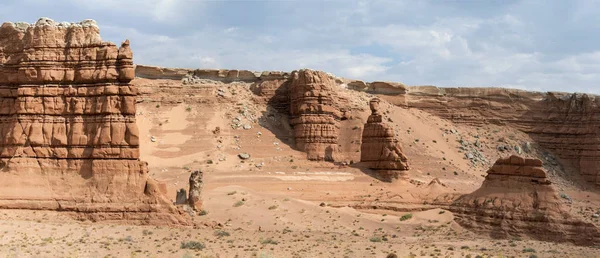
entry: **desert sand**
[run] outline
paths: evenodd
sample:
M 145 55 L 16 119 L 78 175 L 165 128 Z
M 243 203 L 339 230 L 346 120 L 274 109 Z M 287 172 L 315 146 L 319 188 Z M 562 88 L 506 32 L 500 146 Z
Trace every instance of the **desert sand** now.
M 576 151 L 565 154 L 562 149 L 576 149 L 584 145 L 548 140 L 548 136 L 582 142 L 577 132 L 556 129 L 556 124 L 539 129 L 534 120 L 520 120 L 498 109 L 534 110 L 520 102 L 508 104 L 490 92 L 470 92 L 485 100 L 468 102 L 474 106 L 453 104 L 463 94 L 431 97 L 426 89 L 389 83 L 364 84 L 311 70 L 299 70 L 291 73 L 275 72 L 256 73 L 235 71 L 169 69 L 137 66 L 135 78 L 97 78 L 72 82 L 77 87 L 114 86 L 136 88 L 137 95 L 102 91 L 108 95 L 135 97 L 134 117 L 138 132 L 130 133 L 140 142 L 128 141 L 125 147 L 139 152 L 139 158 L 122 155 L 102 157 L 117 162 L 147 162 L 147 171 L 140 169 L 141 179 L 121 179 L 125 186 L 107 184 L 105 194 L 79 200 L 77 209 L 44 208 L 28 205 L 14 208 L 15 199 L 0 198 L 0 253 L 4 257 L 387 257 L 390 253 L 402 257 L 599 257 L 594 236 L 576 242 L 560 239 L 560 234 L 567 231 L 563 218 L 540 208 L 537 190 L 526 181 L 519 189 L 522 198 L 536 200 L 535 204 L 511 207 L 522 213 L 543 212 L 552 223 L 535 224 L 551 226 L 559 235 L 543 241 L 522 232 L 495 237 L 483 227 L 465 227 L 463 223 L 474 223 L 461 214 L 453 214 L 459 199 L 480 189 L 490 177 L 488 171 L 498 159 L 517 155 L 544 163 L 534 168 L 542 170 L 551 186 L 544 185 L 545 192 L 562 213 L 571 216 L 576 225 L 584 225 L 592 234 L 597 231 L 600 195 L 588 163 L 572 163 Z M 380 99 L 378 112 L 386 128 L 384 149 L 391 148 L 404 155 L 403 160 L 384 159 L 386 167 L 374 161 L 368 167 L 361 160 L 362 131 L 372 111 L 368 103 L 375 97 Z M 190 174 L 198 170 L 203 172 L 202 201 L 195 212 L 185 205 L 175 205 L 178 190 L 188 189 Z M 112 196 L 112 189 L 127 189 L 127 184 L 141 186 L 132 203 L 160 207 L 149 211 L 137 206 L 128 211 L 127 194 L 100 203 L 115 205 L 86 210 L 100 196 Z M 301 101 L 290 115 L 289 90 L 282 91 L 295 76 L 307 76 L 305 93 L 296 95 Z M 387 181 L 376 176 L 378 167 L 402 170 L 402 177 Z M 510 229 L 515 221 L 524 225 L 531 225 L 501 209 L 502 222 Z M 516 191 L 512 183 L 496 184 L 500 194 L 491 195 L 501 203 L 504 192 Z M 115 108 L 110 115 L 125 113 L 125 104 L 110 104 Z M 129 66 L 112 65 L 117 73 L 130 73 Z M 127 213 L 150 214 L 146 217 L 127 218 Z M 46 170 L 31 170 L 35 176 L 44 175 Z M 38 116 L 49 115 L 46 110 L 36 110 Z M 488 209 L 478 206 L 472 209 L 485 213 Z M 334 150 L 330 158 L 326 152 L 331 145 Z M 297 123 L 306 129 L 297 134 Z M 0 86 L 10 88 L 13 84 L 0 82 Z M 73 183 L 84 190 L 90 185 Z M 105 148 L 105 144 L 94 144 L 92 148 Z M 310 99 L 306 96 L 315 93 L 321 97 Z M 39 96 L 28 93 L 15 98 Z M 485 194 L 475 197 L 487 202 Z M 35 87 L 23 82 L 18 87 Z M 60 116 L 73 115 L 68 110 Z M 298 147 L 299 140 L 308 147 Z M 151 186 L 164 189 L 150 191 Z M 110 171 L 99 168 L 95 173 Z M 318 133 L 313 128 L 326 128 Z M 503 174 L 506 181 L 514 178 Z M 77 157 L 83 160 L 98 157 Z

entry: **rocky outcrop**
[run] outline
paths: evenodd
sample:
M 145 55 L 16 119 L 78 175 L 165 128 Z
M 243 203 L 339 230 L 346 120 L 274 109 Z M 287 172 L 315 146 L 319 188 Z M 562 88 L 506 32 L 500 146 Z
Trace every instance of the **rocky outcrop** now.
M 202 200 L 201 195 L 203 187 L 203 172 L 199 170 L 197 170 L 191 173 L 189 180 L 189 195 L 188 200 L 187 200 L 189 205 L 193 210 L 198 211 L 202 210 Z
M 279 79 L 288 79 L 290 75 L 290 72 L 272 71 L 265 71 L 259 72 L 255 71 L 243 70 L 213 69 L 197 69 L 175 68 L 167 68 L 144 65 L 135 65 L 135 76 L 140 78 L 153 79 L 162 79 L 185 80 L 183 84 L 191 84 L 195 80 L 208 80 L 226 83 L 237 82 L 255 82 Z
M 293 127 L 296 141 L 296 148 L 307 153 L 308 159 L 313 160 L 334 160 L 334 156 L 337 149 L 339 130 L 339 122 L 341 115 L 340 111 L 335 107 L 334 98 L 334 88 L 336 83 L 327 73 L 305 69 L 292 72 L 290 83 L 290 107 L 291 123 Z
M 380 81 L 370 82 L 365 82 L 357 80 L 352 80 L 346 83 L 349 89 L 360 91 L 363 91 L 374 94 L 391 95 L 400 95 L 408 93 L 408 88 L 404 84 L 396 82 L 384 82 Z
M 431 86 L 409 87 L 408 93 L 391 100 L 396 104 L 424 110 L 457 123 L 463 123 L 474 125 L 485 123 L 502 124 L 511 126 L 529 134 L 540 146 L 557 155 L 566 167 L 571 167 L 579 172 L 587 181 L 600 184 L 600 133 L 597 129 L 600 125 L 600 96 L 584 94 L 575 94 L 551 92 L 531 92 L 513 89 L 489 88 L 439 88 Z
M 562 242 L 570 242 L 580 245 L 598 245 L 600 238 L 600 233 L 597 227 L 570 214 L 548 179 L 542 165 L 541 161 L 537 159 L 527 159 L 514 155 L 507 158 L 500 159 L 488 170 L 487 175 L 481 187 L 474 192 L 463 196 L 458 199 L 450 206 L 455 215 L 456 222 L 465 227 L 478 232 L 486 233 L 495 238 L 527 237 L 543 241 Z
M 147 163 L 139 160 L 139 134 L 135 119 L 137 89 L 128 83 L 135 77 L 129 41 L 125 41 L 120 47 L 101 40 L 98 27 L 94 21 L 88 20 L 78 23 L 58 23 L 43 17 L 34 25 L 22 23 L 4 23 L 0 28 L 0 136 L 0 208 L 33 209 L 43 209 L 73 212 L 78 218 L 96 220 L 130 220 L 142 223 L 185 223 L 178 211 L 161 193 L 160 186 L 148 177 Z
M 361 162 L 369 168 L 376 171 L 376 176 L 385 181 L 392 181 L 399 178 L 407 178 L 406 172 L 409 168 L 408 159 L 404 154 L 401 146 L 397 139 L 395 139 L 394 130 L 383 122 L 383 115 L 380 109 L 380 99 L 374 98 L 369 102 L 371 111 L 371 115 L 368 118 L 367 122 L 364 126 L 362 137 L 361 150 Z
M 193 69 L 177 68 L 167 68 L 151 66 L 143 65 L 135 65 L 135 77 L 150 79 L 162 79 L 181 80 L 189 74 Z

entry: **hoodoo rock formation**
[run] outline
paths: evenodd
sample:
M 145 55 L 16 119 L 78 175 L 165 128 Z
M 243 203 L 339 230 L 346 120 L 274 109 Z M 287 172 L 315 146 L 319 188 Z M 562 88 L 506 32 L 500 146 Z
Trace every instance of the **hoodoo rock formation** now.
M 455 214 L 457 223 L 467 228 L 480 232 L 488 233 L 491 237 L 502 238 L 518 236 L 527 236 L 536 240 L 559 242 L 570 242 L 580 245 L 597 245 L 600 240 L 600 232 L 597 227 L 571 215 L 546 176 L 541 160 L 535 159 L 527 159 L 514 155 L 507 158 L 499 159 L 488 171 L 485 180 L 480 188 L 472 193 L 462 196 L 452 204 L 451 209 Z
M 196 211 L 200 211 L 202 208 L 202 202 L 201 195 L 203 187 L 203 172 L 199 170 L 197 170 L 191 173 L 189 180 L 189 192 L 188 203 L 191 208 Z
M 367 122 L 364 126 L 362 137 L 361 152 L 361 162 L 369 168 L 376 171 L 376 176 L 385 181 L 392 181 L 396 179 L 408 177 L 406 172 L 409 168 L 408 159 L 403 153 L 401 145 L 395 137 L 393 129 L 384 123 L 382 114 L 379 107 L 381 99 L 375 98 L 369 102 L 371 111 L 371 115 L 368 118 Z
M 0 136 L 0 208 L 57 210 L 71 212 L 81 219 L 104 220 L 130 220 L 142 223 L 185 223 L 179 212 L 163 195 L 157 183 L 149 179 L 147 164 L 139 159 L 139 134 L 135 118 L 137 89 L 128 83 L 134 78 L 134 69 L 128 40 L 118 47 L 112 43 L 102 41 L 95 21 L 89 19 L 79 23 L 58 23 L 43 17 L 34 25 L 23 23 L 4 23 L 0 28 Z
M 334 104 L 334 87 L 336 83 L 330 76 L 323 72 L 304 69 L 305 70 L 294 71 L 291 76 L 290 89 L 290 105 L 291 123 L 293 127 L 296 141 L 296 148 L 307 153 L 308 159 L 313 160 L 325 160 L 332 161 L 337 148 L 341 114 Z

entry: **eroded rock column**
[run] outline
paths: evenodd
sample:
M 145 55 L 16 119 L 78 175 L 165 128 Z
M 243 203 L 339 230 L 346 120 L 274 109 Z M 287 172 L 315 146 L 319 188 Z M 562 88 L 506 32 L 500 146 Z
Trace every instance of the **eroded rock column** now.
M 189 180 L 189 195 L 188 200 L 187 200 L 190 207 L 196 211 L 200 211 L 202 208 L 202 201 L 201 196 L 203 185 L 203 172 L 199 170 L 197 170 L 191 173 Z
M 374 98 L 369 102 L 371 113 L 364 127 L 362 138 L 361 151 L 361 161 L 363 165 L 375 171 L 375 176 L 385 181 L 392 181 L 401 178 L 408 178 L 407 171 L 409 168 L 408 159 L 404 153 L 400 144 L 395 137 L 394 130 L 383 122 L 383 115 L 380 109 L 380 99 Z
M 339 132 L 339 121 L 341 116 L 340 112 L 335 106 L 333 94 L 334 94 L 335 81 L 332 80 L 329 75 L 323 72 L 305 69 L 305 70 L 294 71 L 291 76 L 290 89 L 291 102 L 290 105 L 291 123 L 293 127 L 296 144 L 297 149 L 306 152 L 309 160 L 322 160 L 333 161 L 338 148 L 337 147 Z
M 147 164 L 139 159 L 139 133 L 135 119 L 137 88 L 128 83 L 134 78 L 132 55 L 128 40 L 119 47 L 112 43 L 102 41 L 96 21 L 88 20 L 77 23 L 57 23 L 47 18 L 41 18 L 35 25 L 5 22 L 0 28 L 0 137 L 0 160 L 2 164 L 0 175 L 0 208 L 44 209 L 74 212 L 78 217 L 95 220 L 133 220 L 143 223 L 175 223 L 182 222 L 173 205 L 161 194 L 156 185 L 149 180 Z

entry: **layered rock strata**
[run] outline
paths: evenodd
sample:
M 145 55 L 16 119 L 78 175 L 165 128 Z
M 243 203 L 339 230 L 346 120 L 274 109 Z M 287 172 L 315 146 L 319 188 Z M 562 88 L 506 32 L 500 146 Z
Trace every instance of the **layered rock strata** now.
M 406 94 L 408 90 L 406 85 L 401 83 L 393 82 L 383 82 L 379 81 L 371 82 L 366 82 L 355 80 L 347 80 L 346 84 L 348 88 L 353 90 L 362 91 L 374 94 L 391 95 L 399 95 Z
M 580 245 L 597 245 L 600 239 L 600 233 L 597 227 L 570 214 L 546 175 L 540 160 L 536 159 L 527 159 L 514 155 L 507 158 L 500 159 L 488 170 L 487 175 L 481 187 L 472 193 L 462 196 L 452 204 L 451 209 L 455 214 L 455 221 L 464 227 L 479 232 L 486 233 L 495 238 L 526 237 L 544 241 L 561 242 L 570 242 Z
M 289 89 L 290 93 L 290 106 L 291 124 L 293 128 L 296 141 L 296 148 L 307 153 L 308 159 L 313 160 L 324 160 L 333 161 L 338 146 L 339 124 L 341 113 L 335 106 L 333 93 L 336 83 L 329 75 L 323 72 L 304 69 L 305 70 L 294 71 L 291 76 Z
M 385 181 L 392 181 L 396 179 L 407 177 L 407 171 L 409 168 L 408 159 L 404 154 L 401 146 L 399 142 L 395 137 L 394 130 L 383 122 L 383 115 L 380 109 L 380 99 L 374 98 L 369 102 L 371 113 L 363 130 L 361 148 L 361 163 L 371 169 L 376 171 L 376 175 Z
M 441 88 L 430 86 L 409 87 L 407 94 L 386 99 L 398 105 L 420 109 L 453 121 L 453 122 L 474 125 L 485 123 L 508 125 L 527 133 L 543 148 L 557 155 L 563 164 L 576 170 L 589 182 L 600 184 L 600 133 L 597 129 L 600 125 L 600 96 L 584 94 L 551 92 L 531 92 L 513 89 L 489 88 Z
M 134 70 L 129 42 L 125 41 L 120 47 L 101 40 L 98 27 L 94 21 L 88 20 L 78 23 L 58 23 L 43 17 L 34 25 L 23 23 L 4 23 L 0 28 L 0 136 L 0 208 L 41 209 L 75 212 L 77 218 L 97 220 L 133 220 L 142 223 L 184 223 L 184 219 L 161 193 L 159 185 L 148 177 L 147 163 L 139 160 L 139 134 L 135 118 L 137 89 L 128 83 L 134 78 Z

